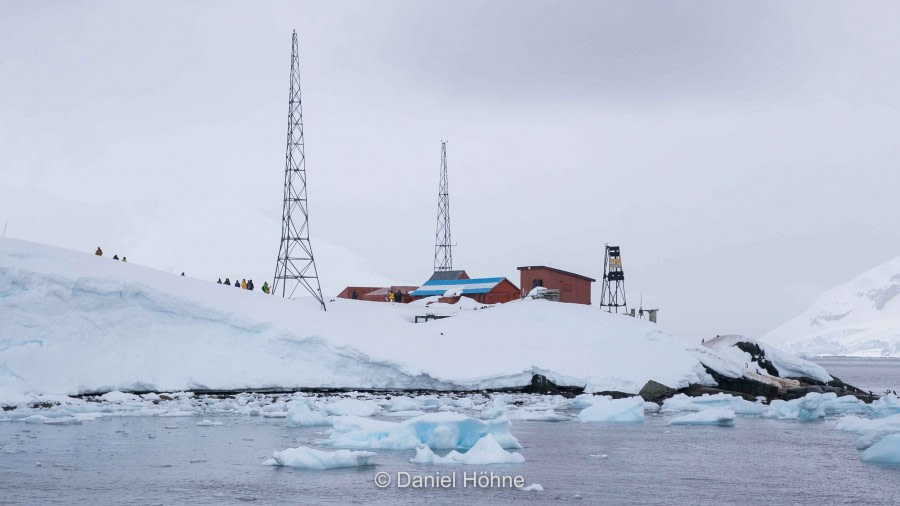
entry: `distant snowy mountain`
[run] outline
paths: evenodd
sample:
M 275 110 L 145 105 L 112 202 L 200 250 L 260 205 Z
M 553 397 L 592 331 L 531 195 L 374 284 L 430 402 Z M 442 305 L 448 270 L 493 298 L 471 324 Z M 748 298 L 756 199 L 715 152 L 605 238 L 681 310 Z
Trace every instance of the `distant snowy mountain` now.
M 900 273 L 900 257 L 865 272 L 853 280 L 823 293 L 808 310 L 765 335 L 760 340 L 773 344 L 791 352 L 805 356 L 835 355 L 865 357 L 900 357 Z

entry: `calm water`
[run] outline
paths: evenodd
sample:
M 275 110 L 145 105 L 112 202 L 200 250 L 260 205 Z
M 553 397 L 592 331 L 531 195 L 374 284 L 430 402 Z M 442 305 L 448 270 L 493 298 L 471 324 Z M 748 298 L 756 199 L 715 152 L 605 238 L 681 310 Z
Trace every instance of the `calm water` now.
M 415 451 L 377 451 L 377 466 L 327 471 L 305 471 L 259 465 L 275 451 L 300 444 L 313 446 L 325 437 L 324 428 L 289 428 L 279 419 L 219 415 L 220 427 L 195 426 L 199 418 L 107 418 L 78 425 L 59 426 L 13 422 L 0 423 L 0 502 L 28 504 L 89 503 L 195 504 L 262 503 L 341 504 L 386 503 L 413 504 L 560 502 L 590 504 L 900 504 L 900 468 L 862 463 L 854 446 L 856 436 L 833 430 L 833 420 L 802 423 L 740 417 L 733 428 L 666 426 L 669 416 L 649 416 L 643 424 L 598 424 L 574 422 L 514 422 L 512 432 L 524 446 L 525 464 L 500 466 L 420 466 L 408 463 Z M 376 472 L 423 474 L 484 471 L 525 477 L 526 483 L 541 483 L 545 491 L 377 488 L 373 483 Z M 874 365 L 870 362 L 831 358 L 825 365 L 848 383 L 864 379 L 870 388 L 900 388 L 900 361 Z

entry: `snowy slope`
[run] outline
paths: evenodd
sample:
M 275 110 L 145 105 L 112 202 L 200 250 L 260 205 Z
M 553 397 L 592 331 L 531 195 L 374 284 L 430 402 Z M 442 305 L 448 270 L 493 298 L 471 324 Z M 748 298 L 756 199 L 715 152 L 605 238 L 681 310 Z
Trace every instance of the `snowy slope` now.
M 900 296 L 900 257 L 878 267 L 865 272 L 853 280 L 823 293 L 808 310 L 765 335 L 760 340 L 771 343 L 788 351 L 806 356 L 833 355 L 868 357 L 900 357 Z
M 234 389 L 273 387 L 437 388 L 521 386 L 528 383 L 533 372 L 541 372 L 560 384 L 585 386 L 592 391 L 609 389 L 636 392 L 650 379 L 675 387 L 710 381 L 691 348 L 652 324 L 580 305 L 528 300 L 480 310 L 460 310 L 456 317 L 414 325 L 412 317 L 425 311 L 421 306 L 337 300 L 324 313 L 310 300 L 288 300 L 165 273 L 137 265 L 22 241 L 0 239 L 0 401 L 15 402 L 35 393 L 71 394 L 94 391 L 148 389 L 166 391 L 193 388 Z

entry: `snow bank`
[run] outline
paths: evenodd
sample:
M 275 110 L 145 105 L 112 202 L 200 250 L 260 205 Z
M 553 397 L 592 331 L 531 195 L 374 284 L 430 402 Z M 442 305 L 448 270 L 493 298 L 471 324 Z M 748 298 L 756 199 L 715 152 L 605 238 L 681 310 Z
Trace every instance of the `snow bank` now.
M 411 320 L 424 309 L 415 305 L 391 305 L 339 299 L 329 304 L 327 313 L 309 299 L 287 300 L 150 269 L 102 257 L 4 238 L 0 242 L 0 358 L 0 403 L 23 404 L 38 395 L 140 390 L 173 391 L 192 389 L 244 390 L 254 388 L 333 388 L 473 389 L 527 386 L 533 374 L 543 374 L 559 385 L 584 386 L 588 392 L 614 390 L 636 393 L 650 378 L 674 388 L 714 383 L 689 347 L 654 324 L 621 315 L 609 314 L 588 306 L 526 299 L 481 310 L 461 311 L 452 318 L 415 324 Z
M 668 422 L 668 425 L 707 425 L 728 426 L 733 425 L 735 414 L 733 410 L 725 408 L 711 408 L 674 418 Z
M 367 466 L 372 465 L 371 460 L 377 455 L 373 452 L 361 451 L 340 450 L 328 452 L 301 446 L 296 448 L 290 448 L 280 451 L 274 451 L 272 459 L 264 460 L 263 465 L 283 466 L 301 469 L 313 469 L 322 470 L 340 468 Z
M 886 436 L 863 452 L 861 456 L 862 460 L 867 462 L 893 464 L 900 464 L 900 434 L 892 434 Z
M 412 449 L 424 444 L 432 449 L 465 449 L 472 448 L 478 440 L 490 434 L 493 440 L 505 448 L 522 448 L 516 438 L 509 432 L 510 422 L 506 418 L 485 421 L 452 412 L 427 413 L 402 422 L 381 421 L 352 416 L 341 416 L 333 419 L 333 429 L 326 443 L 333 447 L 384 449 Z
M 709 361 L 705 360 L 706 355 L 699 355 L 698 359 L 717 370 L 723 368 L 711 362 L 724 359 L 730 361 L 726 375 L 730 377 L 748 377 L 770 383 L 780 387 L 799 386 L 796 382 L 785 382 L 769 376 L 765 367 L 746 352 L 736 346 L 740 342 L 757 345 L 764 354 L 763 358 L 771 363 L 777 371 L 780 378 L 812 378 L 822 382 L 828 382 L 834 380 L 822 366 L 794 355 L 770 344 L 739 335 L 724 335 L 704 342 L 704 348 L 715 350 L 716 356 Z
M 618 399 L 614 399 L 604 396 L 595 397 L 594 403 L 580 412 L 577 417 L 578 420 L 586 422 L 642 422 L 644 419 L 644 401 L 640 396 Z
M 435 454 L 428 445 L 422 444 L 416 447 L 416 456 L 410 460 L 411 463 L 426 464 L 458 464 L 479 465 L 525 463 L 525 458 L 521 453 L 505 451 L 492 434 L 487 434 L 479 439 L 466 453 L 460 453 L 455 450 L 442 457 Z
M 763 336 L 761 340 L 781 347 L 790 352 L 807 356 L 830 355 L 869 357 L 900 357 L 900 296 L 900 256 L 882 265 L 863 273 L 854 279 L 821 294 L 809 309 Z

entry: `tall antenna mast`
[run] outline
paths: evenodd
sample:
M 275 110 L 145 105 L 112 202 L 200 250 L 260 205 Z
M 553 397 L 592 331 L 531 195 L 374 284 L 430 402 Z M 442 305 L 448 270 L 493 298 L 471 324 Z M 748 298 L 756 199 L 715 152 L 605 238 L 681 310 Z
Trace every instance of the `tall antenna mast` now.
M 292 46 L 286 160 L 283 196 L 283 211 L 280 248 L 272 288 L 273 295 L 280 285 L 282 297 L 291 298 L 300 285 L 320 302 L 322 310 L 326 310 L 309 237 L 308 206 L 306 181 L 305 150 L 304 146 L 300 84 L 298 38 L 295 30 L 292 36 Z
M 435 241 L 434 272 L 452 270 L 452 247 L 450 227 L 449 204 L 448 173 L 446 155 L 446 141 L 441 141 L 442 146 L 441 151 L 441 165 L 438 206 L 437 223 Z

